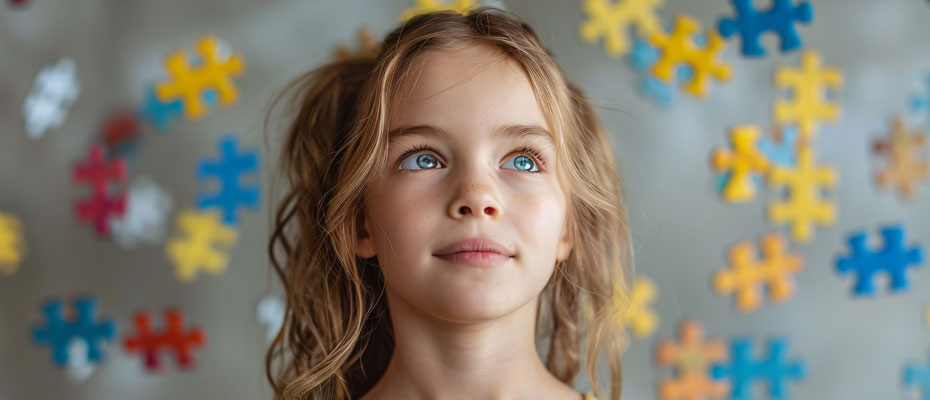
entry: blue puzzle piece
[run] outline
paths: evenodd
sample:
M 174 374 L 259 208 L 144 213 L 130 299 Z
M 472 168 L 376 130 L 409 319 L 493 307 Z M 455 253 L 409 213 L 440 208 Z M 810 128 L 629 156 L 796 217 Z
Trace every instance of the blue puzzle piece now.
M 903 377 L 904 385 L 907 387 L 916 387 L 920 389 L 921 393 L 920 400 L 930 400 L 930 366 L 924 367 L 914 364 L 909 366 L 905 369 Z
M 730 379 L 732 388 L 731 395 L 732 400 L 750 400 L 754 398 L 751 390 L 752 384 L 758 381 L 768 382 L 770 398 L 782 400 L 790 398 L 788 391 L 788 382 L 802 380 L 807 377 L 807 367 L 802 361 L 787 362 L 786 358 L 788 345 L 786 339 L 780 338 L 769 340 L 768 344 L 769 348 L 767 358 L 763 360 L 753 360 L 751 341 L 743 338 L 732 340 L 729 364 L 714 364 L 711 369 L 711 374 L 714 379 Z
M 795 28 L 795 22 L 810 23 L 813 19 L 813 8 L 809 2 L 805 1 L 795 6 L 791 0 L 772 0 L 774 5 L 767 11 L 761 14 L 753 5 L 753 0 L 731 0 L 737 13 L 736 19 L 728 18 L 720 18 L 717 29 L 724 38 L 728 38 L 739 32 L 742 42 L 741 51 L 745 56 L 758 57 L 765 55 L 765 50 L 761 44 L 761 35 L 769 30 L 779 35 L 780 41 L 780 50 L 784 53 L 801 47 L 802 41 Z
M 258 156 L 256 151 L 238 153 L 236 137 L 228 135 L 220 141 L 220 159 L 216 160 L 203 159 L 198 165 L 197 180 L 201 181 L 216 177 L 218 181 L 219 189 L 217 193 L 211 194 L 198 194 L 197 199 L 198 208 L 202 209 L 214 207 L 221 210 L 224 223 L 228 225 L 234 225 L 238 224 L 237 207 L 246 206 L 254 210 L 258 208 L 259 192 L 259 187 L 257 183 L 241 186 L 239 180 L 242 175 L 250 173 L 258 173 Z
M 930 75 L 928 75 L 926 79 L 926 84 L 928 88 L 924 94 L 916 95 L 913 97 L 911 106 L 914 112 L 919 112 L 923 109 L 926 113 L 926 121 L 929 127 L 930 125 Z
M 878 271 L 885 271 L 890 277 L 890 292 L 906 290 L 909 285 L 907 274 L 908 266 L 919 267 L 923 260 L 922 250 L 918 245 L 909 249 L 905 249 L 904 237 L 905 233 L 902 225 L 885 226 L 880 230 L 885 246 L 879 251 L 872 251 L 867 247 L 865 230 L 859 230 L 848 237 L 848 242 L 852 251 L 850 255 L 845 257 L 837 257 L 836 266 L 838 273 L 842 275 L 852 272 L 857 274 L 856 282 L 852 292 L 856 295 L 874 295 L 873 279 Z
M 154 85 L 150 85 L 147 90 L 143 105 L 138 108 L 137 112 L 140 118 L 149 121 L 158 131 L 167 131 L 175 120 L 183 116 L 183 105 L 181 100 L 176 100 L 170 103 L 164 103 L 156 96 L 155 92 Z M 215 106 L 217 98 L 216 92 L 212 90 L 208 90 L 203 93 L 203 97 L 210 105 Z
M 116 332 L 115 323 L 110 319 L 106 319 L 100 322 L 95 322 L 97 307 L 97 302 L 88 297 L 78 297 L 73 302 L 75 316 L 68 321 L 65 321 L 62 310 L 61 299 L 48 300 L 43 306 L 43 313 L 46 318 L 46 325 L 42 327 L 35 327 L 32 331 L 33 340 L 38 344 L 48 344 L 52 346 L 52 360 L 61 367 L 68 363 L 68 346 L 73 339 L 80 339 L 85 341 L 87 345 L 87 361 L 98 363 L 105 359 L 100 347 L 101 340 L 112 341 Z
M 765 136 L 759 140 L 758 145 L 759 149 L 765 154 L 769 161 L 779 166 L 788 167 L 794 167 L 796 164 L 796 154 L 797 130 L 793 127 L 782 128 L 782 141 L 776 144 L 770 136 Z M 728 182 L 731 172 L 728 171 L 718 176 L 716 184 L 716 192 L 721 193 Z M 758 175 L 752 176 L 754 183 L 757 187 L 762 187 L 762 177 Z
M 638 82 L 637 90 L 644 96 L 650 99 L 662 108 L 667 109 L 673 104 L 675 91 L 672 85 L 668 84 L 657 79 L 651 74 L 651 68 L 660 58 L 659 50 L 640 37 L 635 37 L 633 49 L 630 54 L 630 61 L 637 76 Z M 693 69 L 689 66 L 686 65 L 679 67 L 676 71 L 677 82 L 688 81 L 693 75 Z M 702 41 L 701 37 L 695 41 Z

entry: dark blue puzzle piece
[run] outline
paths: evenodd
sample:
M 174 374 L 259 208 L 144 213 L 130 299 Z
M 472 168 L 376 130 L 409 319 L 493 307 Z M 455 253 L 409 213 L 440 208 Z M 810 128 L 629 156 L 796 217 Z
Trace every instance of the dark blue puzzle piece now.
M 907 387 L 916 387 L 920 389 L 921 393 L 920 400 L 930 400 L 930 366 L 925 367 L 914 364 L 909 366 L 905 369 L 903 377 L 904 385 Z
M 766 359 L 758 361 L 753 359 L 751 341 L 744 338 L 739 338 L 732 341 L 729 364 L 714 364 L 711 369 L 711 374 L 714 379 L 724 379 L 729 378 L 731 382 L 731 399 L 736 400 L 753 400 L 752 384 L 758 381 L 764 381 L 768 383 L 769 389 L 769 398 L 783 400 L 789 399 L 788 385 L 789 381 L 796 381 L 805 379 L 807 375 L 807 367 L 802 361 L 787 362 L 786 358 L 788 345 L 786 339 L 780 338 L 773 339 L 768 342 L 769 351 Z
M 58 366 L 64 366 L 68 361 L 68 346 L 73 339 L 80 339 L 85 341 L 87 345 L 87 361 L 98 363 L 105 359 L 99 343 L 104 340 L 112 341 L 116 333 L 115 323 L 110 319 L 106 319 L 99 322 L 94 321 L 97 311 L 97 304 L 93 299 L 86 297 L 78 297 L 73 302 L 75 313 L 69 322 L 64 319 L 61 300 L 57 299 L 50 300 L 43 305 L 43 313 L 46 318 L 46 325 L 42 327 L 35 327 L 32 332 L 33 340 L 38 344 L 48 344 L 52 346 L 52 359 Z
M 848 242 L 852 252 L 846 257 L 836 257 L 836 267 L 839 274 L 843 275 L 854 271 L 857 276 L 853 291 L 854 295 L 873 295 L 875 291 L 873 282 L 876 272 L 885 271 L 890 277 L 890 292 L 896 292 L 908 289 L 909 285 L 907 273 L 908 267 L 919 267 L 923 261 L 923 253 L 921 247 L 915 246 L 909 249 L 905 248 L 904 238 L 905 234 L 903 226 L 895 225 L 881 228 L 884 245 L 880 251 L 873 251 L 868 248 L 866 234 L 864 230 L 857 231 L 848 237 Z
M 217 193 L 211 194 L 198 194 L 197 201 L 198 208 L 202 209 L 215 207 L 221 210 L 224 223 L 228 225 L 238 225 L 237 209 L 241 206 L 246 206 L 254 210 L 258 208 L 259 194 L 259 185 L 255 183 L 244 186 L 240 185 L 240 177 L 244 174 L 258 172 L 258 156 L 256 151 L 238 153 L 236 137 L 228 135 L 220 141 L 220 158 L 216 160 L 203 159 L 199 162 L 197 176 L 198 181 L 217 178 L 219 189 Z
M 717 29 L 724 38 L 729 38 L 738 32 L 741 36 L 741 51 L 745 56 L 758 57 L 765 55 L 765 50 L 761 44 L 761 37 L 763 33 L 771 31 L 779 35 L 780 41 L 780 51 L 787 52 L 801 47 L 802 41 L 795 28 L 795 22 L 809 23 L 814 19 L 813 8 L 809 2 L 805 1 L 795 6 L 791 0 L 773 0 L 773 5 L 768 11 L 761 13 L 754 7 L 752 0 L 731 0 L 737 13 L 736 19 L 728 18 L 720 18 Z

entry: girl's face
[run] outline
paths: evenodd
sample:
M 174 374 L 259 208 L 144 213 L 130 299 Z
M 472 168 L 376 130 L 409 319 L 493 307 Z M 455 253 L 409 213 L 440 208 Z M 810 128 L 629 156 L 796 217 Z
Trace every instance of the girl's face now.
M 392 301 L 401 300 L 434 317 L 451 322 L 471 322 L 492 319 L 509 314 L 536 299 L 549 280 L 557 260 L 565 260 L 571 248 L 566 236 L 566 198 L 555 174 L 556 165 L 554 143 L 527 76 L 520 65 L 487 45 L 472 45 L 454 52 L 428 52 L 420 55 L 397 101 L 390 123 L 391 138 L 387 170 L 366 194 L 364 228 L 369 236 L 358 239 L 358 255 L 367 258 L 377 255 Z M 433 254 L 454 241 L 483 236 L 499 243 L 512 252 L 513 257 L 494 266 L 483 268 L 442 259 Z M 514 136 L 504 132 L 538 132 L 538 135 Z M 420 145 L 430 148 L 408 153 Z

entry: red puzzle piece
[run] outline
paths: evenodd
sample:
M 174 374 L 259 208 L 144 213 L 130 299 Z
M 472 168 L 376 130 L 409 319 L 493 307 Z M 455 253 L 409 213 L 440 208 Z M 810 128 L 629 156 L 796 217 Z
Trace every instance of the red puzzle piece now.
M 128 178 L 128 168 L 126 162 L 122 159 L 110 161 L 105 160 L 103 147 L 96 145 L 90 150 L 89 159 L 86 163 L 74 165 L 73 178 L 74 183 L 88 183 L 91 187 L 91 195 L 77 203 L 76 211 L 80 222 L 93 222 L 97 233 L 104 236 L 109 234 L 109 220 L 111 216 L 121 216 L 125 213 L 127 197 L 126 191 L 113 197 L 109 196 L 108 184 L 110 181 L 123 182 Z
M 177 364 L 185 368 L 193 367 L 195 362 L 192 352 L 193 348 L 203 347 L 207 340 L 206 334 L 199 328 L 193 328 L 186 332 L 182 331 L 185 320 L 183 313 L 178 310 L 167 310 L 164 314 L 165 328 L 159 333 L 153 332 L 151 324 L 151 315 L 147 312 L 138 312 L 134 318 L 134 322 L 138 332 L 135 337 L 127 337 L 124 341 L 124 345 L 127 352 L 143 351 L 145 356 L 145 365 L 148 370 L 153 371 L 159 369 L 160 365 L 159 352 L 163 350 L 174 352 Z
M 134 140 L 138 137 L 139 127 L 140 123 L 133 113 L 125 112 L 121 112 L 112 115 L 107 119 L 103 127 L 103 136 L 105 141 L 110 148 L 116 148 Z

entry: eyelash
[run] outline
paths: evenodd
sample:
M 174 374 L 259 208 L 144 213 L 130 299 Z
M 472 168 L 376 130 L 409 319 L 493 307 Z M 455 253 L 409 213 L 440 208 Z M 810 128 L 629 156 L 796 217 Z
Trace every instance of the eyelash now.
M 539 165 L 541 171 L 530 171 L 530 173 L 539 173 L 545 171 L 546 162 L 539 152 L 528 146 L 524 146 L 514 150 L 514 152 L 526 154 L 530 155 Z M 431 146 L 424 144 L 419 144 L 402 154 L 398 159 L 398 167 L 410 156 L 422 151 L 431 151 L 429 152 L 437 153 Z

